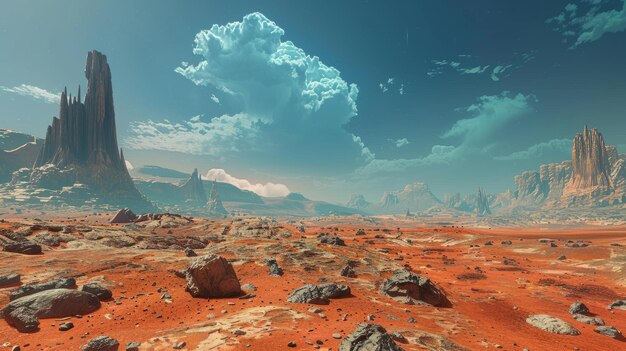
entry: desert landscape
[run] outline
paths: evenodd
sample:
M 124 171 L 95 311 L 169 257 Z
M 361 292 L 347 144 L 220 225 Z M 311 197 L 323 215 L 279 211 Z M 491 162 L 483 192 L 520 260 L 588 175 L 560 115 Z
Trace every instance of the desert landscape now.
M 37 7 L 8 2 L 0 13 L 0 45 L 21 47 L 6 54 L 7 65 L 0 64 L 0 115 L 0 351 L 323 350 L 327 351 L 626 350 L 626 158 L 623 75 L 626 52 L 615 38 L 626 29 L 626 1 L 580 0 L 529 5 L 487 1 L 483 4 L 399 2 L 387 6 L 353 1 L 297 3 L 280 0 L 260 6 L 295 29 L 294 36 L 246 2 L 187 1 L 188 9 L 158 2 L 87 2 L 81 5 L 61 0 L 66 6 L 43 2 Z M 325 53 L 360 84 L 345 81 L 340 71 L 307 51 L 344 47 L 350 56 Z M 177 37 L 188 38 L 193 34 L 193 59 L 175 57 Z M 15 80 L 21 75 L 57 87 L 51 91 Z M 37 51 L 17 39 L 45 42 L 50 48 Z M 527 43 L 521 52 L 503 45 Z M 524 20 L 502 22 L 501 14 Z M 484 32 L 494 37 L 485 49 Z M 90 48 L 102 45 L 110 55 Z M 388 26 L 372 26 L 384 18 Z

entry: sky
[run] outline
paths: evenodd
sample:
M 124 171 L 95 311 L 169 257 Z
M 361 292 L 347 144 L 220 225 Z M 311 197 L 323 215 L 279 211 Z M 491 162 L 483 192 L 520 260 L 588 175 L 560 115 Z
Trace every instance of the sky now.
M 43 137 L 52 117 L 58 114 L 59 93 L 65 86 L 74 93 L 79 84 L 85 85 L 84 64 L 87 52 L 95 49 L 107 55 L 111 67 L 119 142 L 135 170 L 142 165 L 157 165 L 188 172 L 197 167 L 207 178 L 227 181 L 269 197 L 297 191 L 310 198 L 345 204 L 351 194 L 362 194 L 373 203 L 386 191 L 400 190 L 406 183 L 425 182 L 440 197 L 449 192 L 474 193 L 479 186 L 494 194 L 513 187 L 513 176 L 545 163 L 562 161 L 571 157 L 571 138 L 586 125 L 600 129 L 607 143 L 626 151 L 626 0 L 428 1 L 303 0 L 154 1 L 3 1 L 0 15 L 0 126 Z

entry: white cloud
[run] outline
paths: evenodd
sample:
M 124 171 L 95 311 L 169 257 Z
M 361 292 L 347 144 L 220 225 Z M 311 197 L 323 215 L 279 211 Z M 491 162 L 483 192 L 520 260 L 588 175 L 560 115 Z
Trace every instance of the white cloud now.
M 466 55 L 458 55 L 458 61 L 446 60 L 433 60 L 432 63 L 435 66 L 426 73 L 431 78 L 444 74 L 446 70 L 454 72 L 457 72 L 462 75 L 479 75 L 488 74 L 491 80 L 496 81 L 500 81 L 505 71 L 509 71 L 521 68 L 523 64 L 527 63 L 535 58 L 535 52 L 530 52 L 526 53 L 517 53 L 511 56 L 511 63 L 490 65 L 478 64 L 476 56 Z
M 383 94 L 384 93 L 385 93 L 391 89 L 395 86 L 397 86 L 396 82 L 396 78 L 390 77 L 384 82 L 379 83 L 378 85 Z M 399 95 L 404 95 L 404 84 L 400 83 L 397 91 L 398 91 Z
M 542 142 L 531 146 L 526 150 L 515 152 L 508 155 L 494 157 L 494 159 L 499 160 L 505 161 L 514 160 L 524 160 L 535 159 L 543 156 L 550 152 L 567 153 L 571 151 L 572 143 L 571 139 L 553 139 L 546 142 Z
M 392 140 L 396 147 L 399 148 L 400 148 L 409 144 L 410 144 L 409 140 L 406 138 L 400 138 L 402 139 Z
M 265 197 L 279 197 L 288 195 L 290 191 L 286 185 L 277 183 L 252 183 L 246 179 L 237 178 L 229 174 L 223 169 L 210 169 L 202 178 L 206 180 L 222 182 L 231 184 L 243 190 L 248 190 Z
M 217 104 L 219 105 L 220 103 L 220 101 L 218 97 L 216 96 L 214 95 L 216 94 L 212 94 L 210 98 L 213 101 Z
M 199 116 L 193 117 L 187 121 L 176 123 L 165 120 L 161 122 L 157 122 L 150 120 L 131 123 L 130 130 L 132 136 L 125 139 L 125 144 L 132 149 L 149 150 L 153 149 L 185 153 L 196 155 L 204 155 L 221 156 L 238 151 L 243 146 L 254 141 L 257 131 L 257 121 L 245 115 L 240 114 L 232 116 L 225 115 L 205 121 L 203 117 Z
M 598 0 L 584 0 L 577 5 L 569 3 L 565 6 L 564 11 L 549 19 L 545 22 L 554 26 L 554 30 L 562 33 L 564 42 L 568 42 L 570 38 L 576 38 L 571 47 L 572 49 L 583 44 L 593 42 L 599 39 L 608 33 L 616 33 L 626 31 L 626 0 L 621 0 L 621 4 L 616 8 L 607 9 L 604 5 L 609 2 Z M 586 10 L 579 12 L 582 6 Z
M 228 150 L 231 162 L 252 163 L 274 169 L 287 166 L 292 170 L 299 170 L 305 167 L 330 170 L 338 167 L 353 167 L 362 162 L 362 149 L 344 127 L 357 113 L 358 87 L 343 80 L 340 71 L 325 64 L 318 57 L 309 55 L 290 41 L 283 41 L 284 30 L 259 12 L 244 16 L 243 21 L 213 26 L 196 34 L 193 52 L 201 58 L 198 63 L 183 64 L 174 71 L 198 85 L 216 87 L 240 102 L 241 112 L 235 116 L 224 116 L 206 122 L 192 121 L 169 123 L 151 121 L 136 123 L 127 142 L 134 147 L 179 151 L 220 156 Z M 143 142 L 133 141 L 138 135 Z M 220 131 L 223 125 L 228 127 L 227 131 Z
M 26 84 L 22 84 L 18 86 L 10 88 L 11 87 L 0 86 L 0 90 L 2 90 L 6 92 L 13 93 L 18 95 L 31 97 L 38 100 L 48 103 L 56 104 L 60 102 L 60 94 L 56 94 L 48 91 L 42 88 Z
M 498 95 L 479 97 L 478 102 L 460 110 L 471 115 L 471 117 L 459 120 L 452 125 L 440 138 L 445 139 L 458 139 L 457 145 L 433 145 L 430 154 L 420 158 L 406 159 L 376 159 L 375 155 L 371 154 L 371 161 L 366 165 L 356 170 L 355 175 L 368 176 L 379 173 L 389 173 L 402 171 L 416 167 L 437 164 L 444 164 L 470 155 L 485 154 L 498 142 L 498 133 L 511 122 L 532 111 L 531 103 L 536 100 L 532 95 L 518 94 L 512 97 L 507 91 Z

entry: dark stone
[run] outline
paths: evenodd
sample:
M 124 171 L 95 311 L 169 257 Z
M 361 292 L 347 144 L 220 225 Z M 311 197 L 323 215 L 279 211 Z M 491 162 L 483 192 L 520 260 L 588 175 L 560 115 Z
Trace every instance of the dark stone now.
M 395 271 L 392 277 L 384 281 L 380 288 L 381 293 L 392 298 L 397 301 L 407 304 L 428 305 L 444 307 L 450 305 L 449 301 L 442 290 L 438 287 L 429 279 L 425 277 L 418 276 L 406 270 Z
M 277 262 L 275 258 L 265 259 L 265 264 L 269 267 L 268 271 L 271 276 L 282 276 L 284 272 Z
M 65 322 L 67 323 L 62 323 L 59 327 L 59 331 L 67 331 L 73 328 L 74 328 L 74 326 L 72 322 Z
M 340 271 L 341 276 L 347 277 L 354 278 L 356 277 L 356 273 L 352 267 L 351 265 L 347 265 L 342 268 L 341 273 Z
M 196 252 L 192 249 L 188 247 L 186 247 L 184 251 L 186 257 L 195 257 L 197 256 Z
M 138 216 L 131 210 L 127 208 L 123 209 L 120 209 L 114 216 L 111 220 L 110 223 L 115 224 L 128 223 L 132 223 L 136 221 Z
M 586 305 L 580 302 L 576 302 L 572 304 L 569 309 L 569 313 L 573 315 L 576 314 L 581 314 L 585 315 L 589 313 L 589 310 Z
M 597 333 L 616 339 L 622 336 L 621 332 L 619 330 L 612 326 L 600 326 L 598 327 L 593 330 Z
M 212 298 L 217 297 L 232 297 L 242 294 L 239 281 L 235 272 L 231 264 L 223 257 L 216 255 L 209 255 L 195 258 L 186 272 L 187 290 L 194 297 Z
M 53 289 L 40 292 L 20 298 L 9 303 L 0 311 L 0 315 L 6 320 L 8 324 L 16 328 L 21 332 L 32 332 L 38 329 L 40 318 L 60 318 L 91 313 L 100 308 L 100 302 L 96 296 L 92 294 L 75 290 L 63 289 Z
M 335 283 L 327 283 L 318 285 L 310 284 L 305 285 L 296 289 L 288 296 L 287 301 L 294 303 L 301 303 L 320 304 L 324 305 L 329 303 L 329 299 L 336 298 L 347 297 L 351 295 L 350 287 Z
M 21 278 L 19 274 L 13 273 L 12 274 L 4 275 L 0 276 L 0 288 L 19 284 L 21 280 Z
M 28 241 L 24 241 L 20 242 L 9 243 L 3 244 L 3 250 L 7 252 L 17 253 L 31 255 L 42 254 L 42 247 L 38 244 Z
M 82 286 L 81 290 L 86 292 L 91 293 L 97 296 L 99 300 L 103 301 L 108 300 L 112 298 L 112 294 L 111 290 L 108 289 L 103 287 L 96 283 L 90 283 Z
M 25 296 L 37 293 L 42 291 L 54 289 L 62 289 L 73 288 L 77 285 L 75 279 L 71 278 L 62 278 L 59 279 L 39 284 L 24 285 L 15 290 L 11 292 L 10 296 L 10 300 L 12 301 Z
M 81 351 L 117 351 L 120 345 L 118 341 L 114 339 L 107 336 L 97 336 L 89 341 L 89 342 L 81 347 Z
M 371 323 L 361 323 L 355 331 L 342 340 L 338 350 L 341 351 L 403 351 L 403 349 L 396 344 L 392 338 L 382 326 Z

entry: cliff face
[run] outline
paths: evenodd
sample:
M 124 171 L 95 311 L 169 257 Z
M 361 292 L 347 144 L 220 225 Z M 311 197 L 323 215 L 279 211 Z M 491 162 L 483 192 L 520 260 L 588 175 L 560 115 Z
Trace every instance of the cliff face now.
M 404 214 L 407 210 L 414 211 L 420 211 L 428 209 L 434 206 L 441 205 L 442 203 L 430 190 L 427 184 L 418 182 L 406 185 L 402 191 L 396 192 L 385 192 L 379 205 L 383 212 L 388 213 Z
M 87 91 L 84 102 L 81 101 L 80 86 L 76 97 L 67 94 L 67 88 L 61 95 L 59 117 L 54 117 L 52 123 L 47 129 L 45 141 L 37 159 L 31 177 L 31 182 L 39 182 L 34 186 L 47 187 L 45 180 L 58 173 L 71 173 L 71 177 L 67 177 L 69 184 L 59 184 L 63 186 L 71 186 L 76 183 L 84 184 L 93 192 L 100 195 L 103 200 L 107 198 L 141 207 L 151 207 L 136 189 L 126 167 L 123 153 L 118 147 L 116 132 L 115 116 L 110 68 L 106 56 L 96 51 L 88 52 L 85 70 L 87 81 Z
M 223 205 L 222 201 L 220 199 L 218 191 L 216 185 L 215 181 L 212 186 L 209 194 L 209 198 L 207 202 L 207 207 L 210 214 L 215 215 L 224 215 L 228 214 L 228 212 Z
M 572 175 L 563 192 L 564 197 L 578 196 L 591 193 L 608 193 L 613 187 L 610 175 L 611 171 L 608 154 L 602 134 L 594 128 L 589 131 L 586 126 L 582 133 L 577 133 L 573 140 L 572 151 Z
M 476 211 L 477 215 L 482 216 L 488 215 L 491 214 L 491 211 L 489 203 L 489 199 L 487 195 L 483 189 L 479 187 L 478 191 L 476 205 Z

